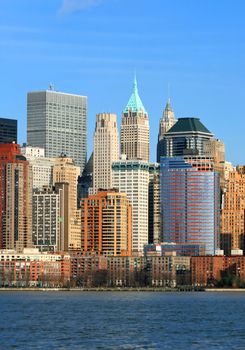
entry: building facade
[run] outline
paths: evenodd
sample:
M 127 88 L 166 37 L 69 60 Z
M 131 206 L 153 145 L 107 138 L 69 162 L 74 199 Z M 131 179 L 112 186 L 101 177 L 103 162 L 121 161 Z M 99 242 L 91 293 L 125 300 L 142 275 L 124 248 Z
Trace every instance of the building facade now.
M 162 138 L 158 143 L 158 160 L 160 161 L 161 156 L 165 157 L 188 156 L 204 156 L 204 142 L 212 138 L 213 138 L 213 134 L 202 124 L 198 118 L 179 118 L 177 122 L 166 132 Z
M 164 242 L 184 243 L 205 244 L 205 254 L 209 254 L 214 255 L 217 248 L 219 248 L 220 206 L 220 199 L 219 176 L 217 173 L 210 171 L 199 171 L 186 162 L 182 157 L 166 158 L 161 157 L 161 206 Z
M 33 189 L 41 191 L 45 185 L 45 187 L 47 187 L 52 186 L 53 182 L 53 168 L 55 160 L 54 158 L 46 158 L 45 156 L 44 149 L 42 148 L 29 146 L 25 146 L 21 148 L 21 153 L 25 156 L 32 168 L 33 185 Z
M 81 211 L 77 207 L 77 183 L 78 177 L 80 173 L 80 168 L 74 164 L 73 160 L 65 156 L 60 157 L 55 159 L 55 163 L 53 169 L 53 184 L 60 183 L 68 183 L 68 200 L 67 204 L 68 208 L 68 235 L 67 246 L 64 247 L 64 250 L 77 250 L 81 249 Z
M 17 143 L 17 120 L 5 118 L 0 118 L 0 144 L 11 143 Z
M 164 109 L 162 117 L 160 121 L 159 128 L 158 138 L 157 151 L 157 162 L 160 163 L 160 159 L 161 153 L 160 148 L 161 150 L 161 141 L 164 137 L 164 136 L 168 131 L 177 121 L 177 120 L 175 117 L 175 115 L 170 102 L 170 99 L 168 99 L 165 109 Z
M 80 171 L 83 171 L 86 161 L 87 139 L 87 97 L 83 96 L 58 92 L 51 90 L 28 93 L 27 100 L 27 141 L 29 145 L 44 148 L 46 157 L 51 158 L 59 157 L 62 152 L 74 160 L 75 164 L 80 167 Z
M 99 189 L 110 189 L 112 186 L 112 172 L 111 167 L 113 161 L 117 161 L 119 158 L 119 146 L 118 139 L 117 122 L 117 118 L 115 114 L 107 113 L 102 113 L 96 115 L 96 125 L 94 135 L 93 162 L 93 190 L 95 194 Z
M 82 199 L 81 204 L 82 245 L 82 251 L 85 253 L 91 252 L 98 253 L 99 255 L 110 256 L 131 255 L 132 251 L 132 211 L 131 206 L 127 198 L 125 193 L 120 193 L 114 190 L 110 190 L 106 191 L 100 191 L 95 195 L 90 195 L 86 198 Z
M 148 219 L 149 197 L 149 163 L 137 160 L 133 161 L 127 160 L 121 160 L 112 164 L 112 168 L 113 188 L 117 189 L 122 193 L 126 193 L 129 200 L 132 206 L 132 250 L 135 252 L 142 252 L 144 244 L 148 244 Z
M 221 213 L 221 247 L 225 252 L 226 255 L 230 255 L 232 250 L 239 249 L 244 250 L 245 226 L 245 174 L 241 166 L 237 168 L 239 169 L 229 172 L 228 177 L 226 181 L 226 187 L 224 191 L 223 198 L 222 208 Z
M 1 144 L 0 147 L 0 243 L 1 249 L 14 249 L 21 252 L 23 248 L 32 246 L 32 172 L 29 164 L 25 157 L 21 154 L 19 145 L 15 144 Z
M 160 194 L 160 164 L 156 163 L 150 163 L 149 168 L 149 207 L 148 214 L 149 212 L 148 219 L 148 235 L 149 233 L 148 242 L 151 243 L 158 243 L 163 241 L 162 232 L 161 217 Z
M 128 160 L 140 160 L 144 161 L 149 162 L 149 153 L 150 135 L 149 122 L 148 115 L 139 96 L 138 91 L 136 78 L 135 77 L 133 92 L 123 112 L 121 123 L 120 136 L 120 146 L 121 154 L 126 156 Z

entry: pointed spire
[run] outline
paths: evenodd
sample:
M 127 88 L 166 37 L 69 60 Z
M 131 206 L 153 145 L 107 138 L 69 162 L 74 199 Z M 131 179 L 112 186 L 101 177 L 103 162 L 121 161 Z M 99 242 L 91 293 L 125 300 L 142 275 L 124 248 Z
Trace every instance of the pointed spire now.
M 165 111 L 172 111 L 173 113 L 173 110 L 171 104 L 170 98 L 168 98 L 165 109 Z
M 138 89 L 136 75 L 135 73 L 134 76 L 133 91 L 127 105 L 124 110 L 123 113 L 127 113 L 130 109 L 133 112 L 137 112 L 142 111 L 145 113 L 146 113 L 145 109 L 141 100 L 138 93 Z

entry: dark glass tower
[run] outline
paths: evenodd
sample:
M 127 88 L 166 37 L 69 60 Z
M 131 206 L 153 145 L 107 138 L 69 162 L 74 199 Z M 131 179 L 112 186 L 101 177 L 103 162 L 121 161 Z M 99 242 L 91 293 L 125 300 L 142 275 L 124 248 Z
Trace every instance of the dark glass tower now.
M 14 142 L 17 143 L 17 120 L 4 118 L 0 118 L 0 144 L 10 143 Z

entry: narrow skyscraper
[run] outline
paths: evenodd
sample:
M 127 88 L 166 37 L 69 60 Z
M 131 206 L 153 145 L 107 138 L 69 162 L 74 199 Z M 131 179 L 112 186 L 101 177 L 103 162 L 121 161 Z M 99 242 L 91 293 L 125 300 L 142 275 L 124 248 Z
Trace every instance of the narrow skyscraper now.
M 87 135 L 86 119 L 87 121 L 87 97 L 83 96 L 58 92 L 51 90 L 28 93 L 27 100 L 27 143 L 32 146 L 44 147 L 46 158 L 54 158 L 59 157 L 61 153 L 65 154 L 74 160 L 76 166 L 80 167 L 82 174 L 86 161 Z
M 123 112 L 121 124 L 120 137 L 120 142 L 121 154 L 125 154 L 128 160 L 140 160 L 144 161 L 149 162 L 149 147 L 150 137 L 149 122 L 148 115 L 139 96 L 138 91 L 136 77 L 134 81 L 133 91 L 128 103 Z
M 158 138 L 157 151 L 157 162 L 160 162 L 160 143 L 164 136 L 168 131 L 177 121 L 175 117 L 175 115 L 170 102 L 170 99 L 168 99 L 165 109 L 164 109 L 162 117 L 160 121 L 159 128 Z
M 119 153 L 118 136 L 116 116 L 115 114 L 107 113 L 102 113 L 96 115 L 96 125 L 94 135 L 94 141 L 93 164 L 93 192 L 96 193 L 98 189 L 102 189 L 106 190 L 112 188 L 112 172 L 111 167 L 113 161 L 117 161 L 119 158 Z

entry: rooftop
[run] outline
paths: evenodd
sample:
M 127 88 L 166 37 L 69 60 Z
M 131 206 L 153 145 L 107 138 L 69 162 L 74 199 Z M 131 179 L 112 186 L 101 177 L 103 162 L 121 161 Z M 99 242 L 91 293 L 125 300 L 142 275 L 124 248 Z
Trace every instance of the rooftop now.
M 130 109 L 133 112 L 137 112 L 142 111 L 146 113 L 146 111 L 140 98 L 138 92 L 137 81 L 135 76 L 134 80 L 133 91 L 131 96 L 127 104 L 127 105 L 124 110 L 123 113 L 127 113 Z
M 179 118 L 177 122 L 168 130 L 167 134 L 171 133 L 190 132 L 200 132 L 212 135 L 212 133 L 201 123 L 199 118 Z

